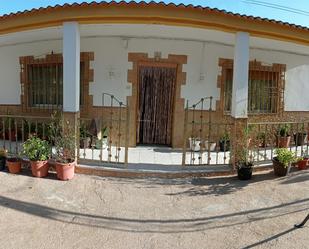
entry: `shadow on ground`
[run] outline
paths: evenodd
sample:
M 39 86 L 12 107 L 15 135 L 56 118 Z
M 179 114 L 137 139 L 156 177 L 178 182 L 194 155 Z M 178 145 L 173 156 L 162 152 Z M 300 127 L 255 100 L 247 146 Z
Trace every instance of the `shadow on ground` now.
M 274 206 L 231 213 L 219 215 L 194 218 L 178 219 L 144 219 L 132 217 L 124 217 L 126 218 L 83 213 L 58 209 L 34 203 L 27 202 L 10 198 L 4 196 L 0 196 L 0 208 L 11 209 L 45 219 L 50 219 L 56 221 L 79 226 L 93 227 L 118 231 L 122 231 L 134 233 L 168 233 L 166 234 L 193 232 L 235 226 L 267 219 L 272 219 L 277 217 L 281 217 L 295 213 L 301 212 L 308 210 L 309 198 L 281 204 Z
M 179 195 L 190 196 L 201 196 L 210 195 L 217 196 L 226 195 L 234 192 L 244 188 L 249 185 L 257 182 L 273 180 L 275 177 L 271 172 L 266 174 L 262 174 L 254 175 L 250 181 L 240 181 L 236 176 L 232 177 L 208 178 L 193 178 L 191 182 L 191 186 L 183 191 L 175 192 L 167 194 L 173 196 Z
M 309 170 L 305 170 L 307 171 L 298 171 L 297 173 L 293 174 L 290 175 L 281 182 L 281 184 L 291 184 L 298 183 L 302 182 L 307 181 L 309 180 Z

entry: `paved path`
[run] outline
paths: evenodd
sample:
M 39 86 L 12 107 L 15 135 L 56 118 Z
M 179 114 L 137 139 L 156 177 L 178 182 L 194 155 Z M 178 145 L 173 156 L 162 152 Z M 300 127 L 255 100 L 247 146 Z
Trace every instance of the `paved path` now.
M 309 170 L 302 172 L 295 172 L 286 178 L 275 178 L 272 173 L 256 175 L 252 181 L 242 182 L 233 177 L 184 179 L 171 180 L 167 179 L 123 179 L 92 177 L 80 175 L 70 182 L 56 181 L 52 176 L 48 179 L 36 179 L 27 175 L 12 175 L 0 172 L 0 248 L 41 248 L 69 249 L 74 248 L 104 248 L 113 249 L 124 248 L 128 249 L 181 248 L 288 248 L 309 248 L 309 226 L 294 231 L 293 224 L 302 220 L 309 211 Z

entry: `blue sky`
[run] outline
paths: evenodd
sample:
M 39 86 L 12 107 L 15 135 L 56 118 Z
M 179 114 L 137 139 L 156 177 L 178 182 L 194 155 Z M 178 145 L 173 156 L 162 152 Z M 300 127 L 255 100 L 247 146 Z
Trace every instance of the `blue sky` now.
M 309 27 L 309 0 L 299 0 L 295 1 L 285 0 L 271 0 L 273 1 L 265 0 L 169 0 L 164 0 L 164 2 L 173 2 L 177 4 L 181 3 L 213 7 L 243 14 L 258 16 L 274 19 L 297 24 Z M 24 1 L 18 0 L 12 0 L 8 1 L 2 1 L 1 6 L 0 15 L 13 12 L 22 11 L 26 9 L 36 8 L 59 4 L 78 2 L 83 2 L 84 1 L 54 0 L 28 0 Z M 90 2 L 92 1 L 85 1 L 85 2 Z

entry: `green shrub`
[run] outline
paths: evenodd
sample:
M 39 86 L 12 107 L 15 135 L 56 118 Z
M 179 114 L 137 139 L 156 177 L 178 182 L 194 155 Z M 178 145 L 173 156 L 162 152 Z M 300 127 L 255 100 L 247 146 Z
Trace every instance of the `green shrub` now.
M 291 125 L 289 124 L 282 124 L 284 125 L 280 125 L 278 131 L 281 137 L 285 137 L 289 136 L 290 128 L 291 130 Z
M 284 167 L 287 167 L 292 163 L 297 161 L 297 158 L 294 152 L 291 151 L 286 148 L 279 148 L 274 152 L 277 154 L 277 158 L 280 163 L 284 165 Z
M 49 143 L 45 140 L 43 140 L 35 136 L 33 136 L 23 143 L 23 155 L 25 155 L 29 160 L 34 161 L 44 161 L 49 159 L 50 157 L 51 149 Z
M 76 138 L 73 125 L 67 120 L 65 122 L 64 118 L 60 112 L 56 112 L 51 115 L 52 119 L 49 126 L 50 132 L 50 140 L 54 143 L 55 147 L 55 156 L 57 161 L 63 163 L 69 163 L 74 161 L 75 160 Z

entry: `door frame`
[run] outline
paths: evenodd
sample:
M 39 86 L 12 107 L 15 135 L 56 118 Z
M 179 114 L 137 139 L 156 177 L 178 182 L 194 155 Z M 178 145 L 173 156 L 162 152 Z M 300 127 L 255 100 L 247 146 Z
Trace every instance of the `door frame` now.
M 174 148 L 182 148 L 183 144 L 184 130 L 185 102 L 183 98 L 181 98 L 181 86 L 186 84 L 186 74 L 183 70 L 183 65 L 187 63 L 187 55 L 176 55 L 170 54 L 165 58 L 149 58 L 147 53 L 128 53 L 128 61 L 132 63 L 132 69 L 128 69 L 128 83 L 131 83 L 132 95 L 127 97 L 129 108 L 130 113 L 129 128 L 129 147 L 135 147 L 137 143 L 137 117 L 138 97 L 139 65 L 159 65 L 176 66 L 176 76 L 175 95 L 174 102 L 171 140 L 171 146 Z
M 138 71 L 137 90 L 137 95 L 136 114 L 135 118 L 136 122 L 136 135 L 135 133 L 136 139 L 136 145 L 140 144 L 139 137 L 139 132 L 140 126 L 138 118 L 139 118 L 139 113 L 140 95 L 140 91 L 139 93 L 140 87 L 140 68 L 143 67 L 148 67 L 167 68 L 171 68 L 175 69 L 176 73 L 175 81 L 174 83 L 175 85 L 174 92 L 172 93 L 175 97 L 176 93 L 177 73 L 177 66 L 179 66 L 175 63 L 161 62 L 139 62 L 138 65 Z M 166 145 L 167 146 L 172 146 L 173 136 L 174 113 L 175 111 L 175 102 L 176 98 L 174 97 L 172 105 L 172 114 L 171 133 L 171 139 L 170 144 Z

